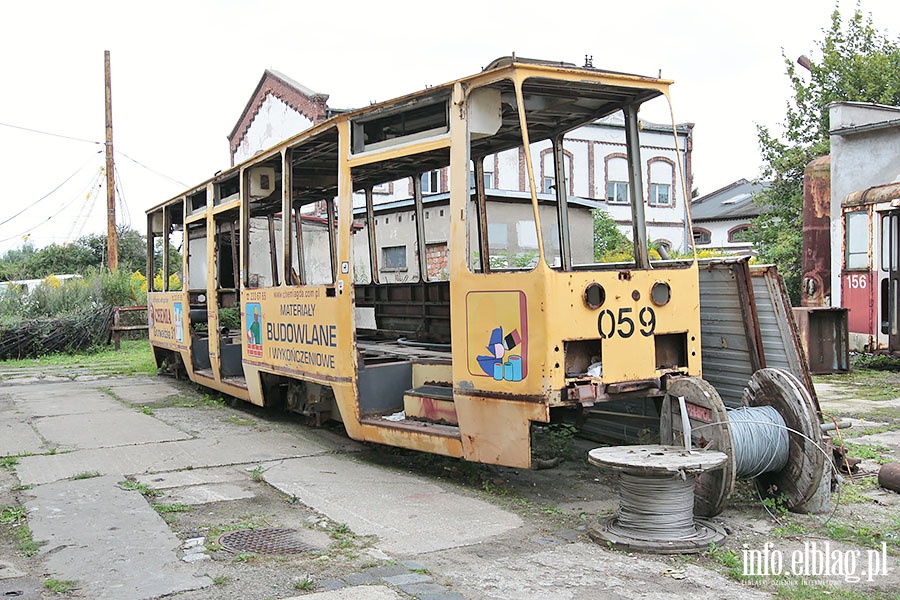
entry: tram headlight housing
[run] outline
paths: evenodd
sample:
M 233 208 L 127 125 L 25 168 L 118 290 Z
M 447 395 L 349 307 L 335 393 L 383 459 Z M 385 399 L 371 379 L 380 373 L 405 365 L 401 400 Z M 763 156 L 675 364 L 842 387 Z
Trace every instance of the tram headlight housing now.
M 652 286 L 650 295 L 652 303 L 657 306 L 665 306 L 671 300 L 671 289 L 668 283 L 660 281 L 656 281 Z
M 586 287 L 584 291 L 584 301 L 587 306 L 592 309 L 597 309 L 601 307 L 605 301 L 606 295 L 605 289 L 598 282 L 591 282 Z

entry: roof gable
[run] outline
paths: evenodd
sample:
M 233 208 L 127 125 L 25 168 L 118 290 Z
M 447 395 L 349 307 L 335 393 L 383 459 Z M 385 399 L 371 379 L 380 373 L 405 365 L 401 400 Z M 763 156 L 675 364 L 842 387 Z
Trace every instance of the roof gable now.
M 743 178 L 709 194 L 696 199 L 691 202 L 691 212 L 693 222 L 711 221 L 743 218 L 747 219 L 759 216 L 762 212 L 759 205 L 753 201 L 753 196 L 770 187 L 772 182 L 762 181 L 749 181 Z
M 316 125 L 327 118 L 327 105 L 328 95 L 315 92 L 292 79 L 274 70 L 266 69 L 264 73 L 236 123 L 228 137 L 232 160 L 242 140 L 266 99 L 270 94 L 282 101 L 294 110 L 306 117 Z

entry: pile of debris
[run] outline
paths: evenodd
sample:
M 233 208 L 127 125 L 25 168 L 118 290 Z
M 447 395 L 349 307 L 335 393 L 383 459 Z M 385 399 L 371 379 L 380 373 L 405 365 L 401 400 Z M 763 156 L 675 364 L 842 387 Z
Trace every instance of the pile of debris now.
M 100 306 L 59 316 L 24 320 L 7 325 L 0 325 L 0 360 L 31 358 L 47 354 L 60 353 L 70 353 L 85 350 L 95 346 L 108 343 L 113 316 L 113 306 Z

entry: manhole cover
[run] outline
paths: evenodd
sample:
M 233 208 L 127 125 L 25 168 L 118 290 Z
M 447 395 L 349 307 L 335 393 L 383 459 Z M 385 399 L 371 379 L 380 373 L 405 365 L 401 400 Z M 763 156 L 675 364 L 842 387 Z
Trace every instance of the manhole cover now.
M 323 550 L 322 547 L 312 544 L 303 539 L 301 532 L 291 529 L 264 528 L 266 529 L 240 530 L 225 533 L 218 537 L 217 543 L 227 550 L 236 553 L 250 552 L 259 554 L 280 555 L 319 551 Z

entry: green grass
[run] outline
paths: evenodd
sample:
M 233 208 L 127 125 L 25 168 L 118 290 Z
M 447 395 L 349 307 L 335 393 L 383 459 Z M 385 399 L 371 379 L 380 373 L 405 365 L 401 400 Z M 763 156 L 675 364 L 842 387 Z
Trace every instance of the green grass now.
M 872 460 L 879 464 L 884 464 L 892 461 L 892 459 L 885 456 L 893 453 L 891 449 L 881 444 L 867 444 L 863 445 L 850 443 L 845 444 L 849 456 L 866 460 Z
M 121 487 L 128 490 L 138 491 L 141 494 L 146 497 L 153 497 L 161 495 L 160 491 L 154 489 L 147 484 L 127 480 L 120 483 Z
M 229 423 L 240 426 L 254 426 L 257 424 L 255 420 L 243 418 L 235 416 L 232 416 L 225 419 Z
M 14 456 L 6 456 L 1 458 L 0 459 L 0 467 L 4 468 L 10 471 L 14 470 L 18 462 L 18 457 Z
M 263 480 L 263 474 L 266 470 L 262 465 L 258 465 L 250 471 L 250 475 L 252 480 L 258 482 Z
M 138 340 L 122 340 L 120 351 L 116 351 L 112 345 L 102 347 L 94 351 L 72 354 L 53 354 L 34 359 L 28 359 L 0 361 L 0 365 L 5 369 L 32 369 L 39 366 L 82 368 L 95 373 L 117 375 L 154 375 L 157 371 L 154 355 L 147 339 Z
M 309 591 L 313 590 L 316 586 L 315 581 L 308 575 L 303 578 L 293 582 L 293 587 L 298 590 L 305 591 Z
M 743 581 L 748 579 L 748 576 L 744 575 L 743 560 L 741 556 L 732 549 L 719 546 L 714 543 L 710 543 L 709 548 L 702 554 L 726 568 L 728 577 L 737 581 Z
M 900 375 L 897 371 L 881 370 L 876 370 L 865 367 L 854 367 L 854 370 L 849 373 L 816 376 L 813 381 L 836 385 L 846 389 L 850 397 L 856 397 L 873 401 L 882 401 L 900 398 Z
M 76 474 L 69 479 L 75 480 L 88 479 L 92 478 L 101 477 L 102 473 L 95 471 L 87 471 Z
M 66 594 L 69 592 L 74 590 L 77 582 L 70 580 L 47 579 L 44 583 L 43 587 L 48 591 L 55 594 Z
M 24 556 L 29 557 L 37 553 L 39 549 L 43 544 L 34 541 L 32 532 L 27 524 L 25 508 L 18 506 L 4 505 L 0 507 L 0 526 L 8 527 L 15 541 L 16 547 L 19 553 Z
M 188 512 L 192 510 L 191 506 L 183 503 L 159 504 L 154 503 L 152 506 L 159 514 L 168 514 L 182 512 Z
M 781 600 L 896 600 L 900 597 L 897 593 L 882 592 L 874 590 L 859 590 L 849 589 L 845 586 L 835 587 L 810 582 L 800 579 L 775 583 L 774 598 Z

